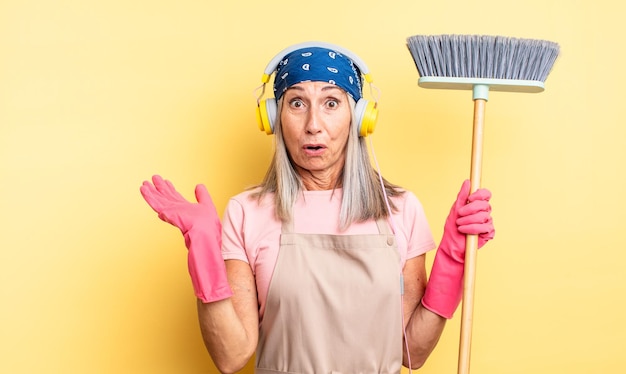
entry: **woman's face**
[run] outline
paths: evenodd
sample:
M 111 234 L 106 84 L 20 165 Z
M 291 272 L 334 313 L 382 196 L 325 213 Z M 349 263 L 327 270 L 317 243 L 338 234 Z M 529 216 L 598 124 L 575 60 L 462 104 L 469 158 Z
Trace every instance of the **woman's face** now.
M 345 158 L 345 150 L 350 128 L 351 118 L 351 109 L 347 94 L 340 87 L 324 82 L 303 82 L 291 86 L 284 94 L 281 115 L 282 130 L 285 144 L 298 172 L 304 180 L 306 187 L 310 189 L 318 187 L 322 189 L 329 189 L 334 187 L 343 169 Z M 315 185 L 311 188 L 310 181 Z

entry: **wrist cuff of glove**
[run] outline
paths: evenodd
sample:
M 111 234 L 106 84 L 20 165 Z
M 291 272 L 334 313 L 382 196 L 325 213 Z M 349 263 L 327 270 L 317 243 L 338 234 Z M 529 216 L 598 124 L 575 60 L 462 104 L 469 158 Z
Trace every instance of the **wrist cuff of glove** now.
M 222 300 L 231 297 L 233 294 L 228 282 L 226 268 L 224 260 L 221 254 L 221 232 L 203 232 L 192 235 L 185 235 L 185 239 L 188 249 L 188 268 L 195 294 L 202 302 L 207 303 Z
M 449 319 L 453 318 L 454 313 L 456 310 L 460 302 L 460 298 L 458 301 L 453 301 L 441 302 L 441 300 L 437 300 L 432 297 L 427 297 L 425 293 L 425 295 L 421 301 L 422 305 L 427 309 L 432 312 L 444 318 Z
M 226 299 L 232 297 L 233 293 L 231 289 L 227 284 L 217 289 L 206 290 L 196 289 L 194 285 L 195 296 L 199 299 L 204 303 L 209 303 L 218 301 Z
M 463 282 L 464 264 L 457 262 L 440 249 L 437 253 L 433 265 L 430 276 L 422 301 L 422 305 L 427 309 L 447 319 L 451 319 L 461 300 L 463 289 Z
M 188 257 L 188 267 L 194 290 L 195 296 L 205 303 L 213 302 L 225 299 L 231 297 L 233 293 L 227 280 L 227 276 L 224 263 L 222 259 L 211 265 L 204 263 L 201 266 L 198 261 L 190 253 Z

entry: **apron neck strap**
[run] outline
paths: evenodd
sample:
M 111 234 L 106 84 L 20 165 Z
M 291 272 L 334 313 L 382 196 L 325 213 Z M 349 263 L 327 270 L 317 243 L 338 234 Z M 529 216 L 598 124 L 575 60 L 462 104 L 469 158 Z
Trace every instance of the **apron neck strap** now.
M 385 218 L 380 218 L 376 220 L 376 224 L 378 229 L 379 234 L 389 235 L 393 235 L 393 234 L 387 221 Z M 293 217 L 288 221 L 283 221 L 281 228 L 281 233 L 294 233 L 294 221 Z

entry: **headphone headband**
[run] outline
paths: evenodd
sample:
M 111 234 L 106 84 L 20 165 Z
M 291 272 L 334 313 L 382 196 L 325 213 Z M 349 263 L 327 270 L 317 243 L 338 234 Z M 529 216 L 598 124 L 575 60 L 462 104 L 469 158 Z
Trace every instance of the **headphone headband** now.
M 300 49 L 310 47 L 318 47 L 333 50 L 347 56 L 356 65 L 363 76 L 366 82 L 370 83 L 373 81 L 371 76 L 369 73 L 369 69 L 363 60 L 350 51 L 340 46 L 326 42 L 314 41 L 310 41 L 293 45 L 284 49 L 273 58 L 268 64 L 264 71 L 262 78 L 262 83 L 268 83 L 272 74 L 276 71 L 280 62 L 287 54 Z

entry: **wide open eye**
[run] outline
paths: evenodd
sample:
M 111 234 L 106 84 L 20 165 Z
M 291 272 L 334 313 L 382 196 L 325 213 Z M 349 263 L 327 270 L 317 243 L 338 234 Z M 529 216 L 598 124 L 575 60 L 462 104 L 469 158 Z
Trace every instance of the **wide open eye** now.
M 295 98 L 289 101 L 289 105 L 290 107 L 295 109 L 299 109 L 304 107 L 304 104 L 302 100 L 298 98 Z

